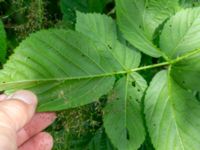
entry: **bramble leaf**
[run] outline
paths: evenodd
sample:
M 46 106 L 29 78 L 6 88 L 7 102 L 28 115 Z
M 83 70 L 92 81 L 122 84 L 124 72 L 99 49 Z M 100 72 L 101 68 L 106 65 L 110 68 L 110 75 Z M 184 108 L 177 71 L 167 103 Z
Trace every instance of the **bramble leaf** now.
M 156 150 L 197 150 L 200 146 L 199 134 L 200 126 L 200 104 L 197 100 L 193 95 L 193 93 L 186 90 L 181 87 L 174 81 L 170 75 L 170 72 L 165 71 L 161 71 L 155 76 L 150 85 L 147 92 L 145 99 L 145 109 L 146 121 L 152 142 Z
M 160 46 L 162 50 L 163 51 L 164 51 L 169 58 L 172 59 L 182 55 L 186 53 L 197 49 L 200 48 L 200 34 L 199 30 L 200 24 L 200 8 L 189 8 L 179 12 L 168 21 L 165 25 L 161 35 L 160 42 Z
M 56 30 L 42 31 L 37 33 L 28 38 L 15 50 L 15 54 L 11 56 L 9 60 L 4 67 L 0 74 L 1 90 L 8 90 L 29 89 L 35 92 L 39 97 L 39 110 L 47 111 L 50 110 L 60 110 L 86 104 L 97 100 L 102 95 L 109 91 L 112 87 L 114 80 L 113 76 L 108 76 L 109 73 L 113 73 L 123 67 L 120 67 L 116 60 L 114 60 L 110 54 L 102 50 L 102 54 L 98 54 L 95 45 L 84 36 L 76 32 L 54 29 Z M 105 62 L 101 62 L 104 57 L 111 58 Z M 114 65 L 107 65 L 112 62 Z M 83 44 L 87 42 L 87 45 Z
M 89 14 L 91 13 L 86 14 L 78 12 L 77 11 L 77 16 L 76 31 L 78 31 L 82 33 L 93 41 L 99 46 L 101 47 L 103 45 L 108 48 L 107 49 L 107 50 L 112 51 L 114 57 L 118 60 L 124 64 L 123 66 L 125 69 L 138 67 L 140 63 L 141 55 L 138 51 L 133 48 L 130 48 L 122 44 L 118 41 L 116 25 L 113 19 L 112 18 L 105 15 L 95 14 Z M 121 51 L 123 51 L 124 55 L 121 55 Z
M 145 130 L 143 124 L 141 106 L 141 99 L 145 90 L 147 86 L 146 82 L 139 74 L 135 73 L 132 74 L 122 78 L 118 81 L 116 86 L 113 90 L 110 97 L 111 97 L 109 101 L 104 110 L 104 117 L 103 115 L 104 126 L 107 134 L 114 146 L 120 150 L 127 150 L 131 149 L 134 150 L 138 149 L 143 142 L 145 138 Z
M 55 30 L 42 31 L 32 35 L 31 37 L 27 39 L 15 50 L 15 54 L 11 56 L 9 61 L 6 64 L 0 74 L 1 90 L 13 90 L 11 92 L 20 89 L 29 89 L 35 92 L 39 97 L 39 106 L 38 110 L 43 111 L 51 110 L 52 111 L 65 109 L 79 106 L 87 104 L 97 100 L 101 96 L 107 93 L 112 87 L 115 79 L 114 76 L 120 72 L 125 72 L 130 69 L 136 67 L 139 63 L 134 60 L 135 57 L 131 50 L 128 56 L 126 56 L 126 51 L 120 48 L 107 49 L 109 48 L 105 45 L 96 44 L 85 36 L 79 33 L 73 31 L 59 30 L 53 29 Z M 130 60 L 127 66 L 126 59 Z M 117 54 L 122 59 L 118 59 Z
M 3 64 L 5 61 L 6 51 L 7 47 L 6 38 L 6 32 L 5 32 L 3 24 L 1 20 L 0 21 L 0 60 Z
M 96 13 L 90 13 L 84 14 L 86 13 L 77 12 L 77 15 L 76 30 L 77 31 L 83 34 L 96 42 L 107 44 L 112 44 L 116 42 L 117 38 L 117 31 L 115 21 L 110 17 Z
M 155 32 L 156 28 L 158 28 L 160 24 L 162 24 L 168 17 L 172 15 L 179 9 L 179 5 L 178 0 L 150 0 L 152 1 L 144 0 L 116 0 L 117 17 L 117 21 L 119 25 L 119 27 L 122 32 L 124 36 L 130 43 L 143 52 L 151 56 L 155 57 L 159 57 L 161 54 L 159 48 L 155 47 L 157 46 L 153 44 L 153 36 Z

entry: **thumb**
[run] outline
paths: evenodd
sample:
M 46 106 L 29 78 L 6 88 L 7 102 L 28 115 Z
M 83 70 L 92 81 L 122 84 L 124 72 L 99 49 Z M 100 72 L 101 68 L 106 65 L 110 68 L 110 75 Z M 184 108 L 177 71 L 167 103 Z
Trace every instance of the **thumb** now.
M 16 132 L 22 128 L 32 117 L 34 114 L 37 103 L 37 99 L 35 95 L 31 92 L 27 91 L 19 91 L 10 96 L 5 100 L 4 101 L 0 101 L 0 149 L 10 150 L 14 150 L 17 149 L 16 142 Z

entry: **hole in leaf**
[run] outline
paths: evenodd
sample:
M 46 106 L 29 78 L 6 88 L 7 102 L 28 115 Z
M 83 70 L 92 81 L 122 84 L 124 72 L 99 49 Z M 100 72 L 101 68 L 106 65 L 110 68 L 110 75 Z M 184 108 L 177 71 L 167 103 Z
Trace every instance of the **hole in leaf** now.
M 127 140 L 130 140 L 130 136 L 127 128 L 126 131 Z
M 152 58 L 152 63 L 155 64 L 153 63 L 158 63 L 158 59 L 156 58 Z
M 107 47 L 108 45 L 109 49 L 113 49 L 112 48 L 108 43 Z
M 136 82 L 134 80 L 132 83 L 132 86 L 136 87 L 134 86 L 136 86 Z
M 195 93 L 195 97 L 198 102 L 200 101 L 200 92 L 199 91 Z
M 136 99 L 137 102 L 140 103 L 139 99 Z

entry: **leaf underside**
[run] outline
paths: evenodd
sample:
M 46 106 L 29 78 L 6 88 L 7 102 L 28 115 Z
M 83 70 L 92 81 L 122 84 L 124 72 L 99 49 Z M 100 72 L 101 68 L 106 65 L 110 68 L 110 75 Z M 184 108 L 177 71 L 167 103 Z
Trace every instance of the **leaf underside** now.
M 199 148 L 199 132 L 200 122 L 199 118 L 200 114 L 200 104 L 194 94 L 196 90 L 199 90 L 199 74 L 200 70 L 199 51 L 199 23 L 200 15 L 199 17 L 200 8 L 190 8 L 182 10 L 168 20 L 163 29 L 160 39 L 160 48 L 166 55 L 171 62 L 176 61 L 169 66 L 168 70 L 159 72 L 153 79 L 147 91 L 145 98 L 145 112 L 148 129 L 152 142 L 156 150 L 195 150 Z
M 189 92 L 181 87 L 174 81 L 170 75 L 170 73 L 166 71 L 162 71 L 156 75 L 152 81 L 150 86 L 147 91 L 147 94 L 145 100 L 145 111 L 146 119 L 150 135 L 155 149 L 162 150 L 197 150 L 200 146 L 199 134 L 200 126 L 200 103 L 197 101 L 192 92 Z
M 120 150 L 127 149 L 137 150 L 144 141 L 145 137 L 145 130 L 143 124 L 141 108 L 141 99 L 143 95 L 145 88 L 146 90 L 147 85 L 144 79 L 138 74 L 134 73 L 134 74 L 128 76 L 121 79 L 116 83 L 116 87 L 113 90 L 111 94 L 110 99 L 107 105 L 104 109 L 104 125 L 106 132 L 110 138 L 112 143 Z M 132 82 L 135 82 L 135 86 L 132 85 Z
M 39 97 L 39 104 L 38 111 L 53 111 L 76 107 L 90 103 L 98 100 L 99 97 L 109 92 L 114 84 L 115 76 L 118 72 L 125 71 L 137 67 L 140 61 L 140 54 L 137 52 L 123 45 L 115 39 L 110 45 L 105 42 L 94 41 L 82 34 L 74 31 L 58 29 L 54 29 L 47 31 L 41 31 L 32 35 L 23 42 L 20 45 L 15 51 L 15 54 L 11 56 L 9 60 L 0 74 L 1 86 L 0 90 L 7 90 L 8 93 L 20 89 L 28 89 L 34 91 Z M 109 25 L 106 16 L 99 17 Z M 108 34 L 105 29 L 104 34 Z
M 172 66 L 172 75 L 177 82 L 183 87 L 195 90 L 200 90 L 200 82 L 199 78 L 200 70 L 200 59 L 199 55 L 200 41 L 200 34 L 199 30 L 200 26 L 200 8 L 198 7 L 191 9 L 191 8 L 183 10 L 179 12 L 168 21 L 164 27 L 162 34 L 161 33 L 160 46 L 161 48 L 170 59 L 173 59 L 181 56 L 182 55 L 189 53 L 194 53 L 192 57 L 189 57 L 179 62 Z M 178 33 L 173 31 L 179 31 Z
M 103 95 L 108 95 L 107 103 L 103 111 L 103 125 L 108 138 L 115 148 L 122 150 L 133 150 L 138 149 L 145 139 L 146 135 L 142 116 L 144 107 L 145 121 L 153 145 L 156 150 L 197 150 L 200 146 L 199 134 L 200 128 L 200 105 L 194 94 L 199 91 L 200 83 L 199 77 L 200 73 L 200 36 L 199 32 L 200 24 L 200 7 L 184 9 L 180 7 L 190 7 L 190 5 L 180 5 L 184 1 L 174 0 L 116 0 L 117 26 L 115 22 L 109 17 L 97 13 L 87 14 L 76 12 L 77 20 L 76 19 L 75 31 L 60 29 L 56 29 L 44 30 L 33 34 L 21 43 L 0 72 L 0 90 L 5 90 L 8 94 L 20 89 L 27 89 L 31 90 L 37 94 L 39 98 L 39 104 L 38 111 L 56 111 L 80 106 L 91 103 L 98 100 Z M 146 82 L 134 69 L 139 70 L 141 55 L 138 50 L 153 57 L 158 57 L 163 56 L 168 66 L 166 69 L 156 74 L 148 88 Z M 154 41 L 154 37 L 157 30 L 162 24 L 163 26 L 159 34 L 159 41 L 157 46 Z M 91 150 L 97 138 L 101 142 L 103 134 L 97 134 L 91 141 Z M 123 36 L 119 38 L 119 34 L 118 27 Z M 142 100 L 145 92 L 144 106 L 143 107 Z M 105 149 L 110 149 L 109 143 Z
M 172 15 L 179 9 L 179 5 L 178 0 L 158 0 L 160 1 L 154 0 L 149 1 L 145 0 L 116 0 L 117 14 L 118 19 L 117 20 L 119 27 L 123 34 L 126 39 L 137 48 L 141 51 L 153 57 L 160 57 L 161 53 L 159 49 L 153 42 L 153 36 L 155 32 L 156 28 L 158 28 L 161 23 L 165 21 L 168 17 Z

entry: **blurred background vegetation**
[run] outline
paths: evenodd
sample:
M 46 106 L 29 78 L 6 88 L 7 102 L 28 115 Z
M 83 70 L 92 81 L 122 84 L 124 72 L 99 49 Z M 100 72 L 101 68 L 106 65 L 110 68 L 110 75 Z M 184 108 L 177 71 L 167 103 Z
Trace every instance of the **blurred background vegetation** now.
M 2 20 L 4 27 L 6 31 L 7 41 L 7 50 L 6 54 L 5 59 L 9 59 L 9 56 L 13 53 L 13 49 L 15 49 L 19 44 L 19 43 L 32 33 L 41 30 L 51 28 L 58 28 L 73 29 L 76 18 L 75 11 L 88 12 L 93 12 L 103 13 L 115 18 L 115 5 L 113 0 L 0 0 L 0 20 Z M 98 102 L 78 108 L 60 112 L 58 112 L 58 118 L 53 125 L 46 130 L 53 135 L 55 142 L 54 146 L 54 150 L 100 150 L 105 150 L 105 146 L 104 148 L 103 145 L 107 145 L 106 149 L 115 149 L 109 141 L 102 127 L 102 109 L 107 99 L 107 96 L 102 96 Z M 144 55 L 143 58 L 142 65 L 148 65 L 154 63 L 160 60 L 150 58 L 150 57 Z M 141 146 L 141 150 L 149 150 L 153 149 L 150 143 L 149 139 L 147 134 L 146 142 Z M 147 72 L 145 71 L 141 72 L 146 78 L 148 82 L 153 75 L 158 71 L 156 70 L 152 70 Z M 1 68 L 4 62 L 5 61 L 1 61 Z

